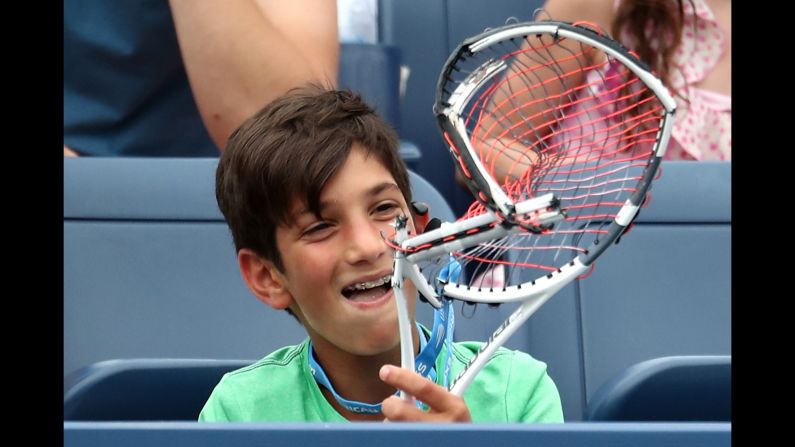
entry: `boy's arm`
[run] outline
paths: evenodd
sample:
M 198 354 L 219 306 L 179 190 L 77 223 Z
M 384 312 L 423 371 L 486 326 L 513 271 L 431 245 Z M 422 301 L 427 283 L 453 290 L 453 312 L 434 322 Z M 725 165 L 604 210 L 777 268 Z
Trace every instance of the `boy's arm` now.
M 463 398 L 451 394 L 446 388 L 436 384 L 415 372 L 391 365 L 386 365 L 381 368 L 379 375 L 384 382 L 408 393 L 429 406 L 430 410 L 425 412 L 416 407 L 414 403 L 402 399 L 396 396 L 391 396 L 382 402 L 382 412 L 388 421 L 439 422 L 471 422 L 471 416 L 468 408 Z

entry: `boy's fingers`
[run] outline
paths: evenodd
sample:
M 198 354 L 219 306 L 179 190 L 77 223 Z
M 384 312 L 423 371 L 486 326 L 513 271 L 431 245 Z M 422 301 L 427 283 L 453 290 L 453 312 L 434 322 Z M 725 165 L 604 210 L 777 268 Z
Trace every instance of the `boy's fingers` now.
M 420 409 L 411 401 L 404 400 L 396 396 L 391 396 L 382 402 L 382 413 L 388 421 L 393 422 L 449 422 L 470 421 L 468 420 L 457 420 L 450 417 L 449 414 L 436 412 L 427 412 Z
M 415 405 L 412 401 L 408 401 L 396 396 L 390 396 L 382 402 L 382 414 L 390 421 L 414 421 L 425 420 L 427 415 Z
M 382 381 L 399 389 L 406 392 L 431 406 L 436 409 L 435 403 L 444 405 L 445 394 L 449 394 L 446 389 L 429 381 L 417 373 L 391 365 L 384 365 L 378 373 Z
M 422 420 L 435 420 L 466 421 L 470 420 L 469 412 L 462 398 L 451 394 L 447 389 L 430 381 L 415 372 L 391 365 L 384 365 L 379 372 L 380 378 L 386 383 L 408 393 L 429 406 L 433 413 L 442 413 L 432 418 L 422 416 Z M 401 420 L 420 420 L 418 419 L 401 419 L 405 418 L 414 418 L 419 415 L 415 411 L 391 403 L 384 414 L 391 420 L 395 417 Z M 389 416 L 386 411 L 395 411 L 397 415 Z M 416 408 L 413 403 L 400 400 L 404 403 Z M 417 410 L 421 414 L 428 416 L 430 414 Z

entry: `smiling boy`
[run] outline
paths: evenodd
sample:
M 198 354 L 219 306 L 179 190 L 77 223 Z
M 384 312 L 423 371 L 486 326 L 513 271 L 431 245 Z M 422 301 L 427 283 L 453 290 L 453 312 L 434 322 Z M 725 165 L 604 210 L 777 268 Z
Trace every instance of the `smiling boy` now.
M 257 298 L 274 309 L 285 309 L 295 316 L 306 330 L 309 338 L 299 345 L 279 349 L 254 364 L 224 375 L 200 413 L 200 421 L 422 421 L 563 422 L 558 391 L 546 372 L 546 365 L 523 353 L 501 349 L 478 376 L 461 399 L 420 374 L 389 365 L 400 365 L 400 345 L 395 297 L 390 285 L 394 254 L 382 237 L 393 233 L 392 225 L 398 216 L 410 216 L 411 192 L 406 168 L 398 154 L 396 133 L 357 95 L 346 91 L 329 91 L 313 85 L 294 90 L 266 106 L 233 133 L 218 165 L 215 195 L 233 235 L 243 279 Z M 453 343 L 451 376 L 455 376 L 478 349 L 481 343 Z M 430 330 L 414 327 L 413 337 L 415 353 L 429 345 Z M 403 389 L 428 405 L 427 411 L 394 396 L 396 389 Z M 414 318 L 417 293 L 410 281 L 404 282 L 410 317 Z M 441 384 L 441 358 L 439 354 L 432 377 Z M 409 232 L 416 233 L 414 221 L 409 219 Z

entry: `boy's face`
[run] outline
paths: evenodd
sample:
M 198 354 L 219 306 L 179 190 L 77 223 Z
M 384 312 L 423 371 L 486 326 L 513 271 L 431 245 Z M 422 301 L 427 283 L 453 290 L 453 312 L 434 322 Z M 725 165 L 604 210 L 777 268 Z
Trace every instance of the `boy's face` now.
M 367 158 L 358 144 L 354 144 L 347 161 L 321 192 L 321 214 L 319 218 L 307 210 L 304 203 L 296 201 L 292 210 L 292 225 L 277 227 L 276 240 L 285 268 L 281 281 L 292 299 L 291 310 L 299 317 L 316 345 L 327 344 L 354 355 L 377 355 L 399 346 L 398 320 L 394 293 L 390 286 L 393 263 L 393 250 L 385 244 L 382 233 L 389 238 L 393 233 L 395 218 L 400 215 L 411 216 L 407 203 L 391 174 L 374 156 Z M 412 320 L 416 303 L 416 287 L 409 281 L 404 281 L 404 289 Z M 414 232 L 413 221 L 409 219 L 409 232 Z

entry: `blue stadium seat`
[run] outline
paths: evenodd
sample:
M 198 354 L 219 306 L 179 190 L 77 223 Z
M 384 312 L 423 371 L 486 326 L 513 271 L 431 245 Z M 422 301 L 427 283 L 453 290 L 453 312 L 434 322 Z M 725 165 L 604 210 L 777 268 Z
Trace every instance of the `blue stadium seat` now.
M 400 77 L 401 53 L 397 47 L 388 45 L 359 43 L 341 43 L 340 48 L 339 77 L 338 83 L 340 88 L 349 88 L 360 93 L 367 101 L 394 129 L 400 133 Z
M 399 48 L 390 45 L 359 43 L 342 43 L 340 46 L 338 88 L 348 88 L 357 92 L 394 128 L 401 137 L 399 148 L 400 155 L 409 168 L 415 170 L 419 167 L 422 156 L 422 150 L 413 142 L 403 138 L 400 116 L 401 99 L 400 90 L 401 52 Z
M 242 360 L 148 359 L 125 359 L 99 362 L 76 371 L 67 377 L 64 398 L 64 421 L 195 421 L 214 387 L 226 372 L 243 367 L 254 362 Z
M 590 401 L 586 413 L 586 421 L 647 421 L 670 422 L 698 421 L 731 422 L 731 356 L 672 356 L 645 361 L 632 366 L 603 385 Z

